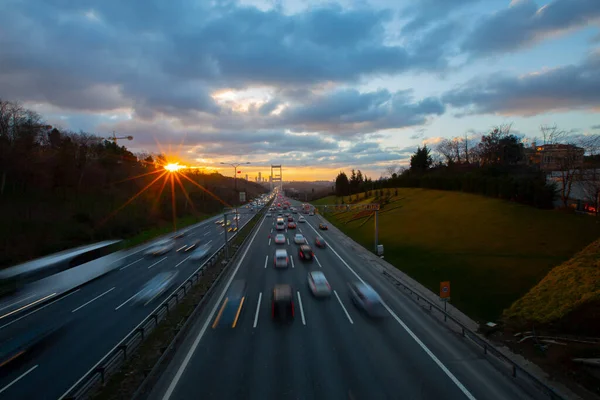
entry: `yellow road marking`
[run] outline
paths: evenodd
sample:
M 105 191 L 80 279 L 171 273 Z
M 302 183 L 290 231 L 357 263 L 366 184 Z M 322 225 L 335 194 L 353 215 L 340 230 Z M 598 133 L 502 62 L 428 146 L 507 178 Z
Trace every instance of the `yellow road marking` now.
M 212 326 L 213 329 L 215 329 L 221 317 L 225 307 L 228 301 L 228 298 L 226 298 L 215 320 Z
M 235 328 L 240 314 L 241 312 L 242 307 L 245 299 L 245 297 L 242 297 L 240 304 L 237 311 L 236 316 L 232 325 L 233 328 Z

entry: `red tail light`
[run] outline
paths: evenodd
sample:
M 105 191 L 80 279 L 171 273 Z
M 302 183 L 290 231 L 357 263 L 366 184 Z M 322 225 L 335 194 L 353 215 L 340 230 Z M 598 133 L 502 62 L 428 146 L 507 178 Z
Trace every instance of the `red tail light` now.
M 332 289 L 331 288 L 328 282 L 326 282 L 326 287 L 327 285 L 328 289 Z
M 291 304 L 292 308 L 292 316 L 295 316 L 295 305 L 293 301 L 292 302 Z
M 301 257 L 304 257 L 304 254 L 301 250 L 299 253 Z
M 272 318 L 274 318 L 274 309 L 275 307 L 274 302 L 272 302 Z
M 286 263 L 289 262 L 289 257 L 286 257 Z

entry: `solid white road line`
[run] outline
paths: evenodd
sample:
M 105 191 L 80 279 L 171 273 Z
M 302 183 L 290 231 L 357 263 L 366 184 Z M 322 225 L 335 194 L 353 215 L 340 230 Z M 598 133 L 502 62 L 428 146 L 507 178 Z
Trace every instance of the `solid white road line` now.
M 125 266 L 120 268 L 119 270 L 123 270 L 127 268 L 132 265 L 136 264 L 138 262 L 143 260 L 145 258 L 141 258 Z
M 151 268 L 163 261 L 167 259 L 167 257 L 164 257 L 164 258 L 156 262 L 148 267 L 149 270 Z
M 16 301 L 15 302 L 1 308 L 0 307 L 0 311 L 11 307 L 24 301 L 32 297 L 36 296 L 36 294 L 35 293 L 20 299 Z
M 46 296 L 34 301 L 34 302 L 30 303 L 10 312 L 1 316 L 0 315 L 0 319 L 2 319 L 19 312 L 24 310 L 36 304 L 55 296 L 56 294 L 57 293 L 53 293 L 51 294 Z
M 304 315 L 302 303 L 301 296 L 299 291 L 297 291 L 297 296 L 300 310 L 301 314 L 301 317 L 303 325 L 306 325 L 305 317 Z
M 268 258 L 268 254 L 265 259 L 264 269 L 265 268 L 266 269 L 267 268 Z
M 292 263 L 292 268 L 295 268 L 294 261 L 293 262 L 293 257 L 294 256 L 290 255 L 291 265 Z
M 192 345 L 188 353 L 179 367 L 176 374 L 173 378 L 163 397 L 163 400 L 167 400 L 170 398 L 189 363 L 201 340 L 219 307 L 222 303 L 224 297 L 239 269 L 254 241 L 265 219 L 264 216 L 256 231 L 238 262 L 236 267 L 212 309 L 201 330 Z
M 335 290 L 333 291 L 338 301 L 347 317 L 351 324 L 353 324 L 353 321 L 344 305 L 343 304 L 337 292 Z
M 253 328 L 256 328 L 258 321 L 259 314 L 261 302 L 262 296 L 262 292 L 260 292 L 257 304 L 253 326 Z
M 270 247 L 271 243 L 271 238 L 269 238 L 268 246 L 269 245 Z
M 290 245 L 289 238 L 285 239 L 287 240 L 287 245 Z
M 319 266 L 321 269 L 322 267 L 322 266 L 319 261 L 317 257 L 315 256 L 314 255 L 315 260 Z
M 206 245 L 207 245 L 211 243 L 212 241 L 212 239 L 205 244 Z
M 81 290 L 79 289 L 76 290 L 52 302 L 30 312 L 4 325 L 0 326 L 0 330 L 26 317 L 43 309 L 79 291 Z
M 10 383 L 6 386 L 4 388 L 0 389 L 0 394 L 7 390 L 8 389 L 28 374 L 38 367 L 40 365 L 35 365 L 28 370 Z
M 191 255 L 189 256 L 180 262 L 176 265 L 175 264 L 175 268 L 176 268 L 180 265 L 184 263 L 186 261 L 191 257 Z
M 273 228 L 271 228 L 270 233 L 274 232 L 273 231 Z
M 183 249 L 189 246 L 187 245 L 185 245 L 180 248 L 175 251 L 178 252 Z
M 137 292 L 123 303 L 117 307 L 116 306 L 115 311 L 119 309 L 125 305 L 133 299 L 139 292 Z
M 101 294 L 89 301 L 80 306 L 73 310 L 72 309 L 72 313 L 77 311 L 93 302 L 94 301 L 98 299 L 115 289 L 115 287 L 112 287 L 112 288 Z
M 210 232 L 206 232 L 203 236 L 206 236 L 210 234 Z
M 386 309 L 392 316 L 419 345 L 425 352 L 455 384 L 469 400 L 475 400 L 475 398 L 468 390 L 429 349 L 410 329 L 390 308 L 383 300 L 382 303 Z M 330 244 L 329 248 L 351 272 L 364 284 L 366 283 L 343 259 Z M 309 226 L 318 234 L 318 233 L 310 224 Z

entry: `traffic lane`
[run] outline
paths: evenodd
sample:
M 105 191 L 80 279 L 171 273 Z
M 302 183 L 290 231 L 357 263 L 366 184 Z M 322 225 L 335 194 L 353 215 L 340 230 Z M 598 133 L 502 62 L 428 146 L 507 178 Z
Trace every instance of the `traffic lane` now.
M 123 271 L 106 276 L 86 286 L 69 298 L 60 299 L 61 305 L 50 312 L 33 314 L 21 323 L 25 325 L 18 327 L 14 324 L 13 329 L 28 329 L 32 323 L 44 324 L 67 315 L 66 311 L 81 314 L 80 318 L 68 327 L 76 331 L 81 326 L 90 331 L 82 336 L 68 335 L 52 344 L 53 348 L 60 349 L 58 360 L 69 359 L 69 364 L 73 366 L 74 360 L 68 355 L 71 354 L 82 367 L 74 370 L 80 373 L 85 367 L 89 368 L 141 321 L 146 317 L 148 312 L 171 292 L 167 291 L 150 303 L 148 309 L 132 303 L 123 304 L 138 292 L 148 280 L 163 270 L 170 270 L 184 259 L 182 255 L 170 251 L 166 257 L 143 257 L 135 266 Z M 44 353 L 42 359 L 33 360 L 39 364 L 34 375 L 29 376 L 14 384 L 9 390 L 19 393 L 20 397 L 26 398 L 30 396 L 35 399 L 36 393 L 30 393 L 19 385 L 27 385 L 33 377 L 38 376 L 48 368 L 54 368 L 53 359 L 48 360 L 49 353 Z M 10 375 L 0 381 L 0 385 L 9 383 L 30 365 L 26 364 L 21 368 L 13 370 Z M 182 283 L 187 277 L 179 273 L 170 290 Z M 187 267 L 198 268 L 194 263 L 189 263 Z M 65 381 L 65 373 L 57 379 Z M 121 314 L 113 313 L 122 307 Z M 111 284 L 122 284 L 119 289 Z M 79 357 L 82 352 L 88 357 Z M 86 351 L 92 347 L 96 351 Z M 80 351 L 72 351 L 75 347 Z M 35 316 L 35 320 L 30 319 Z
M 400 321 L 391 316 L 388 320 L 393 323 L 385 323 L 382 332 L 393 338 L 399 334 L 409 332 L 401 325 L 400 320 L 407 327 L 457 380 L 466 387 L 468 391 L 478 398 L 502 399 L 507 398 L 523 399 L 531 397 L 497 369 L 470 346 L 440 325 L 439 321 L 424 313 L 423 309 L 398 291 L 398 289 L 382 278 L 380 273 L 363 265 L 357 257 L 350 257 L 349 250 L 335 244 L 335 236 L 330 235 L 329 242 L 347 264 L 367 282 L 375 288 Z M 359 280 L 331 250 L 329 257 L 333 266 L 343 274 L 346 279 L 353 281 Z M 480 382 L 487 382 L 483 386 Z M 393 340 L 391 344 L 396 345 Z
M 262 217 L 257 230 L 253 235 L 247 248 L 242 250 L 242 258 L 238 258 L 235 265 L 226 271 L 222 279 L 214 289 L 216 294 L 211 297 L 200 312 L 197 319 L 190 328 L 190 333 L 185 337 L 182 345 L 175 354 L 173 360 L 161 376 L 150 395 L 150 398 L 162 398 L 164 393 L 169 389 L 173 381 L 176 380 L 180 372 L 180 366 L 188 365 L 183 372 L 186 373 L 190 368 L 185 359 L 195 346 L 195 341 L 206 336 L 206 332 L 210 331 L 213 320 L 217 313 L 217 308 L 221 306 L 227 289 L 230 283 L 235 279 L 239 279 L 241 277 L 237 274 L 242 268 L 246 269 L 250 265 L 250 261 L 254 259 L 249 253 L 258 241 L 263 227 L 268 224 Z M 199 340 L 199 346 L 204 345 L 204 340 Z M 189 355 L 190 358 L 195 352 Z M 264 268 L 261 263 L 260 268 Z
M 325 332 L 346 340 L 343 354 L 350 353 L 357 359 L 353 361 L 367 366 L 367 370 L 375 375 L 369 379 L 377 379 L 381 387 L 378 391 L 384 391 L 392 398 L 400 390 L 407 394 L 407 398 L 429 398 L 452 395 L 447 398 L 464 398 L 464 394 L 453 383 L 414 343 L 413 339 L 404 331 L 398 329 L 390 319 L 376 320 L 368 317 L 355 307 L 351 301 L 347 288 L 348 277 L 335 267 L 336 261 L 332 257 L 332 253 L 325 250 L 319 255 L 322 268 L 316 263 L 304 263 L 306 270 L 319 270 L 323 272 L 335 292 L 332 296 L 337 314 L 328 313 L 327 322 L 334 316 L 346 319 L 346 325 L 350 326 L 350 330 L 334 331 L 330 327 Z M 362 398 L 368 398 L 369 393 L 373 394 L 373 387 L 365 385 L 354 390 Z M 310 316 L 320 314 L 311 312 L 312 301 L 307 300 L 307 326 Z M 357 371 L 355 375 L 364 375 L 364 371 Z M 336 322 L 335 327 L 342 326 L 340 322 Z

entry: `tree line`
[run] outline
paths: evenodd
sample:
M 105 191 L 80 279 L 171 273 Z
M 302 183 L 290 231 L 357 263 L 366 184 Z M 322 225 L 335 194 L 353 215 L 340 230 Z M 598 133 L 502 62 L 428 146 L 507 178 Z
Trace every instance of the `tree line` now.
M 187 216 L 212 214 L 219 211 L 226 205 L 235 205 L 239 198 L 232 179 L 213 172 L 203 172 L 199 170 L 187 170 L 174 174 L 165 174 L 165 154 L 134 154 L 124 146 L 89 132 L 76 132 L 49 126 L 39 114 L 16 103 L 0 99 L 0 200 L 2 253 L 0 251 L 0 266 L 5 266 L 78 245 L 111 238 L 126 238 L 153 227 L 167 225 Z M 267 190 L 254 182 L 238 180 L 238 191 L 245 191 L 250 199 Z
M 478 139 L 468 136 L 443 139 L 432 148 L 426 145 L 420 146 L 410 158 L 409 166 L 400 168 L 393 166 L 387 167 L 387 176 L 383 176 L 366 189 L 401 187 L 417 187 L 433 189 L 461 191 L 489 196 L 517 202 L 541 208 L 553 208 L 555 200 L 559 198 L 566 207 L 575 181 L 587 184 L 597 200 L 600 193 L 600 179 L 583 179 L 583 171 L 594 171 L 594 175 L 600 160 L 596 151 L 600 142 L 598 135 L 580 135 L 561 130 L 555 126 L 541 126 L 540 131 L 542 137 L 529 143 L 524 142 L 522 137 L 511 132 L 512 124 L 506 124 L 495 127 Z M 563 145 L 555 169 L 560 179 L 548 179 L 547 171 L 540 169 L 540 154 L 536 144 L 536 140 L 542 145 Z M 585 152 L 585 163 L 582 165 L 574 152 Z M 339 179 L 342 187 L 346 187 L 344 175 L 341 171 L 336 180 L 336 187 Z

